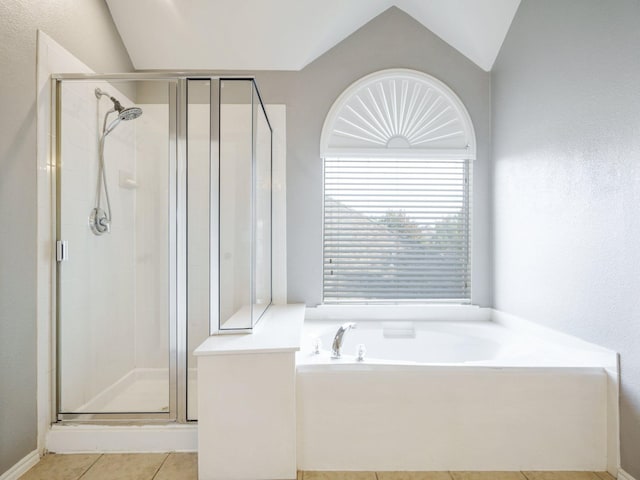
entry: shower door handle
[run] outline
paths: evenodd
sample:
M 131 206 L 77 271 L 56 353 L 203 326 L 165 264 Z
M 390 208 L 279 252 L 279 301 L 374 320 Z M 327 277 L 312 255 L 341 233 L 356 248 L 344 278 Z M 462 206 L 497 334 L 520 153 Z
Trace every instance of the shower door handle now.
M 68 259 L 68 241 L 64 241 L 58 240 L 56 243 L 56 258 L 57 262 L 61 262 L 69 260 Z

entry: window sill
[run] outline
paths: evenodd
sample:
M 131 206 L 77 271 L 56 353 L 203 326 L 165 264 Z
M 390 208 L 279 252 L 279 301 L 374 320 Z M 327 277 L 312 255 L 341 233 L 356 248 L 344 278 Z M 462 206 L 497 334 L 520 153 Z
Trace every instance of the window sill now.
M 305 319 L 314 320 L 395 320 L 470 321 L 489 321 L 491 314 L 491 309 L 473 305 L 445 304 L 389 304 L 379 305 L 365 304 L 343 305 L 329 305 L 325 304 L 306 308 Z

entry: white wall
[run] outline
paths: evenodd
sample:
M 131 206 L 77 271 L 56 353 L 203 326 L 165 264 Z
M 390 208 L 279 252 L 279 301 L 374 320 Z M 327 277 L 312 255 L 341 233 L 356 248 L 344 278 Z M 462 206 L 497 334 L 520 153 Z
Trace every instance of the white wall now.
M 0 472 L 4 472 L 30 452 L 36 449 L 36 300 L 39 293 L 36 280 L 36 259 L 38 255 L 48 256 L 49 250 L 36 243 L 36 189 L 38 176 L 36 170 L 36 33 L 38 28 L 46 31 L 94 69 L 100 71 L 131 71 L 132 65 L 104 2 L 100 0 L 59 0 L 55 2 L 44 0 L 5 0 L 0 3 L 0 66 L 0 97 L 5 115 L 0 116 L 0 244 L 0 368 L 0 422 L 3 431 L 12 434 L 0 436 Z
M 621 353 L 621 466 L 636 478 L 640 478 L 640 307 L 640 217 L 637 212 L 640 204 L 640 55 L 640 4 L 635 0 L 600 1 L 596 0 L 523 0 L 495 65 L 492 80 L 494 168 L 494 304 L 496 308 L 591 341 Z
M 473 122 L 477 138 L 477 159 L 474 164 L 473 195 L 472 285 L 472 303 L 490 307 L 492 296 L 491 266 L 490 171 L 491 76 L 404 12 L 394 7 L 375 18 L 301 70 L 293 72 L 254 72 L 262 97 L 268 103 L 287 104 L 287 253 L 288 299 L 291 303 L 302 302 L 310 306 L 321 303 L 322 281 L 322 162 L 319 151 L 322 125 L 332 104 L 349 85 L 366 75 L 379 70 L 398 67 L 418 70 L 433 76 L 447 84 L 460 98 L 468 110 Z

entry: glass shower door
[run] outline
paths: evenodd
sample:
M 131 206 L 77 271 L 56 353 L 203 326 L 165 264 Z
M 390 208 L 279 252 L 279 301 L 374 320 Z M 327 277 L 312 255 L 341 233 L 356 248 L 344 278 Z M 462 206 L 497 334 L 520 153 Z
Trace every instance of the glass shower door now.
M 197 419 L 197 373 L 194 350 L 210 334 L 239 331 L 250 333 L 271 303 L 271 180 L 272 129 L 252 78 L 234 78 L 166 76 L 160 74 L 82 75 L 56 76 L 56 218 L 58 262 L 56 288 L 56 410 L 59 421 L 149 420 L 186 422 Z
M 58 82 L 57 223 L 57 251 L 58 259 L 57 305 L 58 405 L 59 419 L 90 418 L 128 413 L 168 419 L 175 417 L 175 393 L 171 394 L 175 354 L 170 346 L 174 340 L 171 311 L 172 295 L 170 282 L 175 256 L 175 224 L 170 203 L 175 193 L 175 157 L 172 150 L 175 121 L 170 113 L 170 98 L 175 99 L 175 81 L 92 81 L 79 80 Z

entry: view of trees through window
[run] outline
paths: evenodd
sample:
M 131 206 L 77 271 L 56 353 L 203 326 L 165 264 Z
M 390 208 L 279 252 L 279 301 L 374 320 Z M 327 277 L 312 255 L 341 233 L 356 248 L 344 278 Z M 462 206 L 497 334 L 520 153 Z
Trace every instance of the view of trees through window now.
M 447 160 L 383 159 L 325 159 L 324 238 L 324 302 L 329 303 L 391 301 L 445 300 L 468 301 L 470 296 L 469 247 L 469 161 Z

